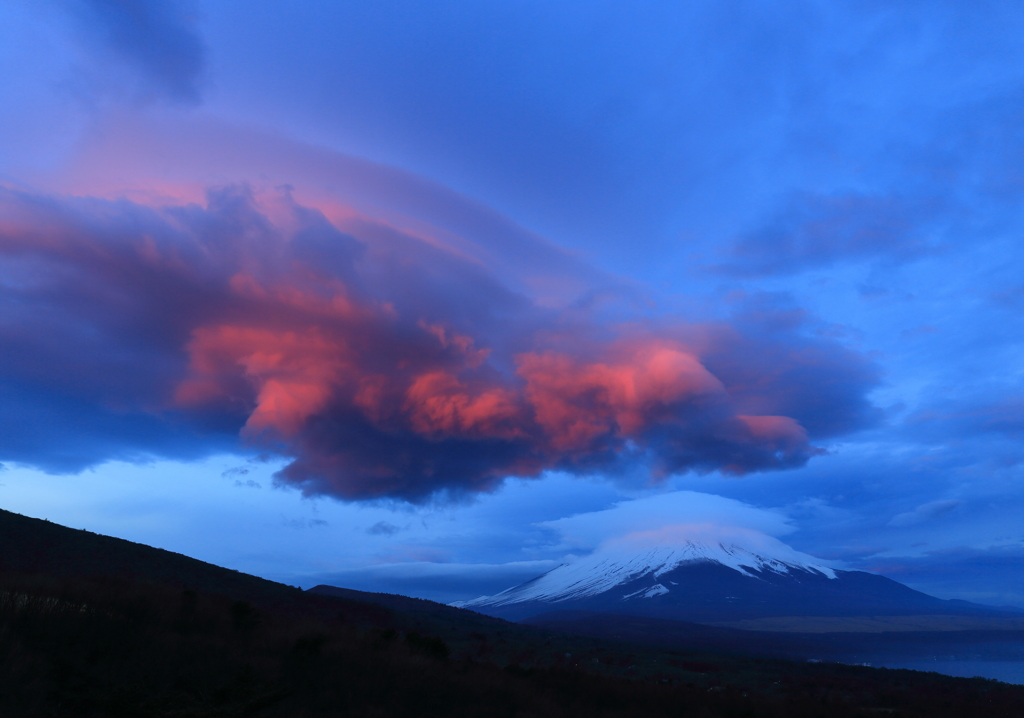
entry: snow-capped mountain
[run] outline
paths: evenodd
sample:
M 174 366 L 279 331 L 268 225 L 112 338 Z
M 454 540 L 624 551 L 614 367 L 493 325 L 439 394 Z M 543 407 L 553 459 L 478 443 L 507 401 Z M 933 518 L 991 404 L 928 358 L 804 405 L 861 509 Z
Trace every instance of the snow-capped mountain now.
M 483 596 L 453 605 L 513 620 L 555 610 L 584 610 L 700 621 L 722 621 L 773 616 L 837 616 L 963 612 L 964 608 L 913 590 L 876 574 L 834 568 L 765 534 L 744 529 L 688 526 L 638 533 L 604 545 L 587 556 L 558 567 L 541 576 L 492 596 Z
M 781 574 L 794 572 L 815 573 L 835 580 L 836 572 L 810 556 L 800 553 L 770 537 L 752 532 L 733 529 L 719 537 L 686 537 L 670 543 L 663 543 L 644 535 L 604 546 L 588 556 L 558 567 L 535 579 L 494 596 L 485 596 L 463 603 L 462 607 L 497 606 L 530 601 L 558 602 L 595 596 L 644 578 L 654 581 L 686 564 L 712 563 L 727 567 L 744 576 L 753 577 L 765 571 Z M 672 592 L 658 581 L 649 587 L 652 596 Z M 737 538 L 759 545 L 756 550 L 739 545 Z M 633 594 L 646 593 L 643 588 Z M 631 595 L 623 595 L 623 600 L 630 599 Z

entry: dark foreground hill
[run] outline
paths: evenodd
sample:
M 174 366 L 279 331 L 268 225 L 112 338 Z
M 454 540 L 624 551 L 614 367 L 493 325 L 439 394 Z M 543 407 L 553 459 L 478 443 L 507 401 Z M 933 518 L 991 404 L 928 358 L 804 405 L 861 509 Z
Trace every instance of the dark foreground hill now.
M 516 624 L 415 599 L 339 591 L 340 595 L 319 595 L 219 568 L 180 555 L 0 511 L 0 716 L 508 716 L 839 716 L 1024 716 L 1024 688 L 991 681 L 833 664 L 814 664 L 713 655 L 669 647 L 651 647 Z

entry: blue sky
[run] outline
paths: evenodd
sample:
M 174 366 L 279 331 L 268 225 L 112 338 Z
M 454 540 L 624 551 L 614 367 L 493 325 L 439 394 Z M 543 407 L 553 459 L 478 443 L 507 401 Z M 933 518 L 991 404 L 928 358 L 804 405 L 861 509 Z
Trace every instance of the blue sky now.
M 939 596 L 1024 605 L 1022 320 L 1024 197 L 1024 11 L 1012 2 L 820 2 L 564 3 L 128 2 L 15 0 L 0 10 L 0 229 L 0 336 L 9 349 L 0 366 L 4 416 L 0 421 L 0 507 L 148 543 L 303 586 L 321 581 L 453 600 L 515 584 L 593 546 L 568 541 L 559 519 L 641 515 L 652 496 L 739 525 L 760 521 L 798 550 L 853 568 L 873 569 Z M 608 519 L 608 539 L 624 525 Z

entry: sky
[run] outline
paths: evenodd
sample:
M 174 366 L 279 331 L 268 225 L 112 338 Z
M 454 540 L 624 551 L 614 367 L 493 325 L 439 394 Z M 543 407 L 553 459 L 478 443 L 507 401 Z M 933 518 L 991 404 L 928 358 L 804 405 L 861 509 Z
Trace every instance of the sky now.
M 875 571 L 940 597 L 1024 607 L 1024 42 L 1024 9 L 1016 2 L 859 1 L 528 2 L 9 0 L 0 14 L 0 508 L 149 544 L 302 587 L 325 583 L 453 601 L 499 591 L 631 534 L 698 524 L 763 535 L 836 567 Z

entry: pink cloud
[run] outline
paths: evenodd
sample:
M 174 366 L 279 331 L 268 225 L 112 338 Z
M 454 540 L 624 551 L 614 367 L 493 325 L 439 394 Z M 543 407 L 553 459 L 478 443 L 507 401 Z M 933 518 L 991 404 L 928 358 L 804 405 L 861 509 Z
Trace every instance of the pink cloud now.
M 656 475 L 692 470 L 741 473 L 800 465 L 816 452 L 792 387 L 801 359 L 812 348 L 823 385 L 866 386 L 871 378 L 854 355 L 789 334 L 759 336 L 724 326 L 691 327 L 680 321 L 641 329 L 639 320 L 609 327 L 510 289 L 484 262 L 363 216 L 347 234 L 318 210 L 297 202 L 289 191 L 267 197 L 239 188 L 212 191 L 205 203 L 146 206 L 124 199 L 112 201 L 4 192 L 0 201 L 0 267 L 31 266 L 20 282 L 5 284 L 3 299 L 32 325 L 56 327 L 63 340 L 38 332 L 0 328 L 14 351 L 1 376 L 35 388 L 27 400 L 42 405 L 53 392 L 125 417 L 145 416 L 153 436 L 128 440 L 119 428 L 94 443 L 94 460 L 105 459 L 122 440 L 138 451 L 161 452 L 162 431 L 198 446 L 230 431 L 244 444 L 291 458 L 278 478 L 309 493 L 356 499 L 391 497 L 419 500 L 440 492 L 456 494 L 492 489 L 508 476 L 537 476 L 547 469 L 614 472 L 635 461 L 645 461 Z M 66 433 L 89 432 L 72 411 L 56 409 L 54 419 Z M 856 413 L 863 399 L 840 396 L 831 411 Z M 56 390 L 71 367 L 76 367 L 86 385 Z M 149 365 L 127 360 L 120 375 L 118 362 L 134 353 Z

